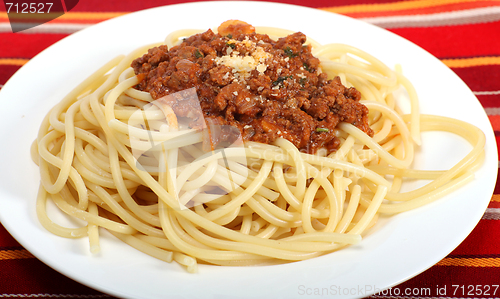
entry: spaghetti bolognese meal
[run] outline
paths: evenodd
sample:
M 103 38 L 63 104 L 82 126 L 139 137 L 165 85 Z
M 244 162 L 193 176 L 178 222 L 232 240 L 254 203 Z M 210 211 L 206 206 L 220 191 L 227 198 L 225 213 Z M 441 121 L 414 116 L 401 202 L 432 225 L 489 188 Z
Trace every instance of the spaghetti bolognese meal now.
M 36 210 L 41 223 L 50 233 L 69 238 L 88 237 L 91 253 L 100 251 L 99 238 L 102 228 L 136 249 L 167 262 L 174 260 L 191 272 L 196 272 L 199 264 L 238 266 L 271 264 L 304 260 L 330 253 L 361 241 L 381 215 L 391 215 L 420 207 L 456 190 L 474 178 L 474 171 L 483 161 L 485 135 L 473 125 L 446 117 L 420 114 L 417 93 L 398 65 L 393 70 L 371 55 L 352 46 L 341 44 L 321 45 L 302 33 L 267 27 L 255 27 L 240 20 L 228 20 L 216 28 L 204 31 L 184 30 L 172 32 L 163 43 L 144 46 L 127 55 L 113 59 L 76 87 L 45 116 L 32 147 L 32 158 L 39 165 L 41 178 Z M 471 151 L 449 170 L 434 171 L 411 168 L 424 131 L 443 131 L 461 136 L 471 144 Z M 64 214 L 81 221 L 81 227 L 65 227 L 50 218 L 46 208 L 49 200 Z M 403 186 L 407 180 L 422 180 L 422 186 L 407 192 Z M 407 100 L 411 111 L 406 114 L 398 105 Z

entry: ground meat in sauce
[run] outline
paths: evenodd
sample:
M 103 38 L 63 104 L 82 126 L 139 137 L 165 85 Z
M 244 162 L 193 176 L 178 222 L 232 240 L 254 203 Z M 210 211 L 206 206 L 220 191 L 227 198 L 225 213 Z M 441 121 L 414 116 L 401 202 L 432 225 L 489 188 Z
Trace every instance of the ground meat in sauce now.
M 368 108 L 359 102 L 361 93 L 354 88 L 347 88 L 342 85 L 339 76 L 329 80 L 326 74 L 321 72 L 319 60 L 311 54 L 311 45 L 304 45 L 307 37 L 302 33 L 298 32 L 275 41 L 270 39 L 267 35 L 257 34 L 251 25 L 240 21 L 236 21 L 218 30 L 225 35 L 216 34 L 211 30 L 187 38 L 180 44 L 169 49 L 164 45 L 150 49 L 147 54 L 133 61 L 132 66 L 136 74 L 144 79 L 135 88 L 150 93 L 154 99 L 159 99 L 167 95 L 190 88 L 196 88 L 198 103 L 191 99 L 170 103 L 173 110 L 178 117 L 191 117 L 190 126 L 194 128 L 205 128 L 205 123 L 238 128 L 244 140 L 265 143 L 271 143 L 279 137 L 287 139 L 303 152 L 313 153 L 318 149 L 324 147 L 330 152 L 338 149 L 339 141 L 335 136 L 334 130 L 339 122 L 349 122 L 372 137 L 373 133 L 368 124 Z M 191 112 L 201 107 L 202 112 Z

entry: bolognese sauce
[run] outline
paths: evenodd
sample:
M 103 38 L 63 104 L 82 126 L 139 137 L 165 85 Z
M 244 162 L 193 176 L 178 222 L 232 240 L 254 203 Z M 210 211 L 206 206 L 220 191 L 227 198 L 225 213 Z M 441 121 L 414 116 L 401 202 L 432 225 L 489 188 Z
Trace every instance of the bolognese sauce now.
M 359 102 L 361 95 L 359 91 L 352 87 L 345 87 L 338 76 L 330 80 L 320 69 L 320 60 L 312 55 L 310 45 L 306 45 L 306 36 L 300 31 L 274 41 L 267 35 L 256 33 L 254 27 L 244 22 L 231 20 L 220 25 L 217 34 L 210 30 L 185 38 L 182 43 L 171 48 L 164 45 L 150 49 L 147 54 L 133 61 L 132 66 L 135 72 L 143 80 L 135 87 L 140 90 L 149 92 L 155 100 L 165 99 L 177 116 L 189 118 L 191 128 L 203 128 L 206 124 L 237 127 L 243 140 L 265 143 L 271 143 L 279 137 L 287 139 L 303 152 L 313 153 L 324 146 L 330 153 L 338 148 L 339 141 L 335 134 L 335 128 L 339 122 L 349 122 L 372 137 L 373 133 L 368 124 L 368 108 Z M 196 88 L 197 99 L 189 98 L 169 97 L 167 96 L 190 88 Z

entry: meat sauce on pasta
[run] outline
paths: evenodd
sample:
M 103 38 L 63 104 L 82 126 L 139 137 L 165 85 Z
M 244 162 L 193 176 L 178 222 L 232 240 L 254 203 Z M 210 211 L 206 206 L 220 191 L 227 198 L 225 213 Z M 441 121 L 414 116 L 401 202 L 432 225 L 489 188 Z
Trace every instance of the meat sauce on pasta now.
M 170 97 L 168 104 L 179 118 L 189 116 L 192 120 L 190 125 L 194 128 L 204 127 L 204 120 L 212 125 L 231 126 L 239 129 L 244 141 L 271 143 L 280 137 L 288 140 L 303 152 L 313 153 L 319 148 L 325 147 L 331 153 L 341 144 L 335 134 L 335 127 L 341 122 L 349 122 L 372 137 L 373 133 L 368 124 L 368 108 L 359 102 L 361 95 L 354 87 L 346 88 L 338 77 L 329 80 L 326 73 L 321 72 L 319 59 L 312 55 L 310 45 L 305 45 L 306 37 L 302 32 L 294 33 L 275 41 L 265 34 L 257 34 L 253 26 L 241 21 L 229 21 L 222 24 L 216 34 L 211 30 L 188 37 L 179 45 L 169 48 L 163 45 L 150 49 L 147 54 L 133 61 L 132 66 L 136 74 L 142 76 L 143 80 L 135 87 L 140 90 L 149 92 L 155 100 L 170 94 L 194 87 L 197 91 L 198 99 L 178 99 Z M 211 134 L 212 138 L 217 138 L 214 143 L 218 143 L 229 137 L 222 134 L 218 136 Z M 202 111 L 195 112 L 199 105 Z

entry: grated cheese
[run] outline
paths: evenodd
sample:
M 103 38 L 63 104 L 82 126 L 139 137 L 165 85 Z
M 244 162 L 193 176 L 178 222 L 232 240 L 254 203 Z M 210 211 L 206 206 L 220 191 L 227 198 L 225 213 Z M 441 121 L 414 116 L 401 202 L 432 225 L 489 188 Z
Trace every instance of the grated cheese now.
M 236 45 L 240 44 L 250 49 L 255 49 L 248 55 L 240 55 L 239 51 L 235 51 L 232 47 L 228 47 L 224 56 L 215 58 L 216 65 L 224 65 L 232 68 L 232 71 L 236 78 L 244 79 L 248 77 L 251 71 L 256 70 L 260 73 L 264 73 L 267 69 L 268 66 L 265 64 L 265 60 L 273 56 L 261 47 L 256 45 L 256 43 L 248 39 L 248 36 L 245 40 L 239 41 L 232 39 L 226 43 Z

